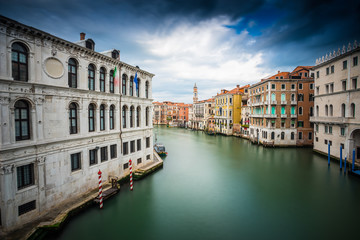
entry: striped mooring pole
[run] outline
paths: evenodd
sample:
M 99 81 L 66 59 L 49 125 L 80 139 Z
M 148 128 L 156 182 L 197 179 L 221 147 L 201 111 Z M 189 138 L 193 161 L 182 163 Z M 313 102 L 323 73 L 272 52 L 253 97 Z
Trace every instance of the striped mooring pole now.
M 104 208 L 103 207 L 103 203 L 102 190 L 102 180 L 101 176 L 102 172 L 101 173 L 100 168 L 98 173 L 99 177 L 99 199 L 100 209 Z
M 131 192 L 133 190 L 133 186 L 132 171 L 132 162 L 130 158 L 129 162 L 130 174 L 130 188 Z
M 330 167 L 330 143 L 328 143 L 328 164 Z

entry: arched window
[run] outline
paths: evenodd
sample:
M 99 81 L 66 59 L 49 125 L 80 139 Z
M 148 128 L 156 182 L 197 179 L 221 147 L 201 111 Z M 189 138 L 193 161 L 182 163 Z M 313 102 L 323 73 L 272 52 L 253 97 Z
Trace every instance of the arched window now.
M 149 109 L 147 106 L 146 110 L 146 114 L 145 112 L 146 116 L 146 120 L 145 118 L 146 126 L 149 126 Z
M 301 107 L 299 107 L 299 112 L 298 110 L 300 116 L 301 115 L 303 114 L 303 108 Z
M 90 104 L 88 110 L 88 116 L 89 128 L 89 132 L 91 132 L 95 131 L 95 106 L 94 104 Z
M 105 69 L 106 68 L 102 67 L 100 69 L 100 90 L 101 92 L 105 92 L 105 73 L 106 75 L 105 70 Z
M 333 105 L 330 105 L 329 108 L 329 116 L 333 116 Z
M 72 88 L 77 88 L 77 63 L 75 59 L 71 58 L 70 58 L 68 62 L 68 86 Z
M 328 105 L 325 105 L 325 116 L 328 116 Z
M 294 140 L 295 138 L 295 133 L 293 132 L 291 132 L 291 140 Z
M 350 107 L 351 115 L 351 117 L 355 117 L 355 105 L 353 102 Z
M 69 116 L 70 134 L 76 134 L 78 132 L 77 125 L 77 107 L 75 103 L 71 103 L 69 106 Z
M 295 94 L 291 94 L 291 101 L 295 101 Z
M 141 79 L 139 78 L 137 78 L 136 94 L 137 97 L 140 97 L 139 92 L 140 94 L 140 89 Z
M 100 107 L 100 131 L 106 130 L 105 129 L 105 106 L 102 104 Z
M 21 100 L 20 100 L 15 103 L 15 128 L 16 140 L 18 141 L 23 140 L 30 139 L 30 119 L 29 114 L 30 110 L 28 102 Z
M 316 115 L 318 118 L 319 114 L 319 106 L 317 104 L 316 109 Z
M 114 93 L 114 72 L 112 69 L 110 72 L 109 79 L 109 83 L 110 93 Z
M 115 113 L 115 109 L 114 105 L 112 105 L 110 106 L 109 115 L 109 122 L 110 130 L 114 129 L 114 123 L 115 123 L 114 119 Z
M 275 101 L 276 100 L 276 96 L 275 93 L 272 93 L 271 97 L 271 101 Z
M 345 117 L 346 115 L 346 106 L 347 105 L 343 104 L 341 106 L 341 117 Z
M 281 94 L 281 101 L 285 101 L 286 99 L 286 95 L 285 94 Z
M 150 82 L 146 81 L 145 88 L 145 97 L 148 98 L 149 98 L 149 83 Z
M 24 81 L 28 81 L 28 51 L 24 44 L 16 42 L 12 46 L 12 76 L 14 80 Z
M 140 115 L 141 111 L 140 107 L 137 107 L 136 114 L 136 126 L 139 127 L 140 127 Z
M 132 75 L 130 78 L 129 94 L 131 96 L 133 96 L 133 95 L 134 91 L 133 93 L 134 83 L 134 78 Z
M 285 136 L 285 132 L 281 132 L 281 140 L 284 140 Z
M 310 107 L 310 116 L 313 116 L 313 107 Z
M 130 108 L 130 128 L 133 128 L 134 126 L 134 120 L 133 122 L 134 118 L 134 108 L 132 105 Z
M 275 138 L 275 132 L 271 132 L 271 140 L 274 140 Z
M 90 64 L 88 67 L 88 86 L 89 90 L 95 90 L 95 68 L 93 64 Z
M 122 110 L 122 114 L 123 128 L 126 128 L 126 118 L 127 106 L 123 106 Z
M 125 95 L 126 95 L 126 88 L 127 76 L 128 75 L 124 74 L 122 76 L 122 94 Z
M 304 95 L 302 94 L 298 94 L 298 101 L 304 101 Z

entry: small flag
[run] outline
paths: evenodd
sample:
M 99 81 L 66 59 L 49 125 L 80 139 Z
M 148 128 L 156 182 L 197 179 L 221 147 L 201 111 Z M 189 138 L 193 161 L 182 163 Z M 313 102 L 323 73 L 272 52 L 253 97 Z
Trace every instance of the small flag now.
M 117 86 L 119 85 L 119 76 L 118 72 L 117 67 L 115 67 L 114 74 L 113 73 L 114 81 L 114 85 Z
M 138 84 L 137 75 L 137 71 L 135 75 L 134 81 L 136 85 L 136 89 L 138 89 Z

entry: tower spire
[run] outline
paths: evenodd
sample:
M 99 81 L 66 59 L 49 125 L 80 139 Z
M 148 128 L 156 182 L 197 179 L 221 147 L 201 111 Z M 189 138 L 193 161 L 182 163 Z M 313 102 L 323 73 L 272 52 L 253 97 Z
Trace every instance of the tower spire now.
M 198 100 L 198 93 L 196 83 L 195 84 L 193 90 L 193 103 L 196 103 Z

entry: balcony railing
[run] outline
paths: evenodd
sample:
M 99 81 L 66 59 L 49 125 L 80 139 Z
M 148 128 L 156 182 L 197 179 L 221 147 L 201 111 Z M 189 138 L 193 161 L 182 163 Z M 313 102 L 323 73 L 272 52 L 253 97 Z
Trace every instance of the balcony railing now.
M 291 101 L 291 105 L 296 105 L 297 103 L 297 101 Z
M 287 101 L 281 101 L 282 106 L 283 105 L 286 105 L 287 103 Z
M 281 118 L 286 118 L 287 116 L 287 114 L 281 114 Z
M 271 100 L 271 104 L 277 104 L 277 101 L 275 100 Z
M 296 118 L 297 116 L 297 114 L 291 114 L 291 118 Z

